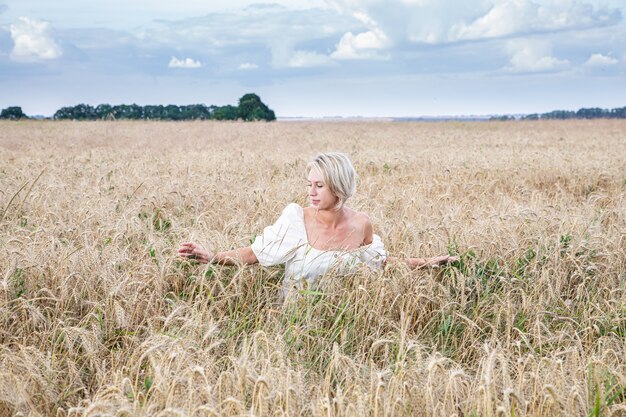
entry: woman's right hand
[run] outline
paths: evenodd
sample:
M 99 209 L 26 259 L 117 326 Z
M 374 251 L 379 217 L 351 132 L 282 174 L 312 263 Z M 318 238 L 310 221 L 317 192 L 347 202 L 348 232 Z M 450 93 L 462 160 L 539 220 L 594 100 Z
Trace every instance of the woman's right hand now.
M 183 242 L 178 250 L 178 256 L 188 259 L 197 261 L 201 263 L 208 263 L 212 261 L 215 255 L 213 253 L 209 252 L 200 245 L 193 242 Z

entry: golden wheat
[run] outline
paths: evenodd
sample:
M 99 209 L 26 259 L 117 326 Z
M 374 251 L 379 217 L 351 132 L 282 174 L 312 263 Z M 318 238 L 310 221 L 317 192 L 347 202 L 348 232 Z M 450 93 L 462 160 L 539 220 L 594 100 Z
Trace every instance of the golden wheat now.
M 0 130 L 0 415 L 112 416 L 400 416 L 624 416 L 626 410 L 626 123 L 619 121 L 572 121 L 564 122 L 414 123 L 312 123 L 2 122 Z M 247 244 L 292 201 L 305 204 L 305 165 L 313 153 L 331 150 L 349 153 L 361 177 L 351 207 L 366 211 L 392 254 L 430 256 L 450 252 L 463 256 L 454 267 L 417 272 L 398 266 L 379 273 L 364 272 L 350 278 L 325 276 L 319 291 L 305 291 L 285 307 L 278 302 L 281 268 L 196 266 L 175 259 L 178 242 L 194 239 L 210 248 L 227 249 Z

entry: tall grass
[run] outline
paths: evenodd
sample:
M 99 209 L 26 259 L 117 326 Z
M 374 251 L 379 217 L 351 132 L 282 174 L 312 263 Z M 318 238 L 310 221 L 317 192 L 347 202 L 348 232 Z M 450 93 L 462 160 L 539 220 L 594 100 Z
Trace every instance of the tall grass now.
M 255 124 L 227 123 L 17 122 L 0 125 L 0 415 L 94 416 L 98 415 L 157 416 L 265 415 L 304 416 L 619 416 L 626 413 L 626 124 L 617 120 L 523 123 L 289 123 Z M 350 205 L 368 213 L 391 254 L 429 256 L 444 253 L 460 254 L 462 260 L 449 268 L 415 271 L 398 266 L 379 273 L 364 271 L 352 277 L 326 276 L 320 288 L 305 290 L 285 306 L 278 299 L 282 268 L 198 266 L 175 259 L 178 242 L 191 239 L 221 250 L 246 245 L 292 201 L 305 205 L 305 165 L 312 153 L 337 149 L 350 154 L 360 175 L 358 190 Z

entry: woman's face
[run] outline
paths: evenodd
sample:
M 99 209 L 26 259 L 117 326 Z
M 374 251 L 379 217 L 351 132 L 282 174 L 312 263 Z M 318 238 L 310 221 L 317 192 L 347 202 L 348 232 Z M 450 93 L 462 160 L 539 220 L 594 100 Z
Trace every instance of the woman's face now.
M 335 208 L 338 202 L 338 197 L 333 194 L 325 183 L 321 175 L 316 170 L 311 169 L 307 177 L 307 183 L 309 202 L 311 206 L 317 209 L 327 210 L 330 209 Z

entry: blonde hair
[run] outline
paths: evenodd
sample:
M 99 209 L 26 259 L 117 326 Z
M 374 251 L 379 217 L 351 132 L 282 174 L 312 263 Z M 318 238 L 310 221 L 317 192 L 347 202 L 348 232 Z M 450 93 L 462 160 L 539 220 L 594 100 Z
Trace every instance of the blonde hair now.
M 348 156 L 342 153 L 335 152 L 329 153 L 321 153 L 316 155 L 307 165 L 308 170 L 314 169 L 321 175 L 324 182 L 332 193 L 339 198 L 337 207 L 342 207 L 347 200 L 356 192 L 356 183 L 358 176 Z

